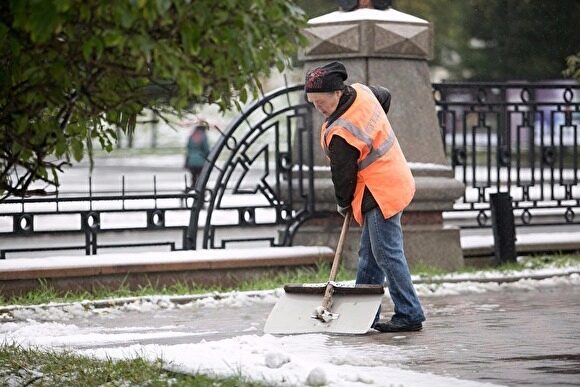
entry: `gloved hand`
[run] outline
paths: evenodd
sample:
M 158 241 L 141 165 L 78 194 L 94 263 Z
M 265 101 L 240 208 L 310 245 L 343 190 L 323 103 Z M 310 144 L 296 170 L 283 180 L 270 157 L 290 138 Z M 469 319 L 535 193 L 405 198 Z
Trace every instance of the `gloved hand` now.
M 350 212 L 351 208 L 351 206 L 350 205 L 345 207 L 343 207 L 338 204 L 337 205 L 337 211 L 341 216 L 345 217 L 348 212 Z

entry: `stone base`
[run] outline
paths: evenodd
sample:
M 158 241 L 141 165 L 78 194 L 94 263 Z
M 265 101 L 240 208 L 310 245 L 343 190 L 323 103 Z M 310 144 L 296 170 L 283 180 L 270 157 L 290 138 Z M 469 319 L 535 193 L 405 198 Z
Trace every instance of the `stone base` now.
M 6 297 L 22 296 L 27 292 L 38 289 L 45 284 L 61 294 L 71 291 L 97 291 L 104 288 L 114 290 L 124 286 L 134 290 L 153 284 L 158 287 L 186 284 L 199 287 L 238 286 L 242 283 L 262 278 L 272 278 L 276 275 L 285 272 L 294 272 L 298 269 L 315 267 L 320 261 L 331 262 L 334 256 L 334 251 L 327 247 L 272 247 L 248 249 L 225 249 L 138 253 L 127 253 L 121 258 L 112 253 L 95 256 L 71 257 L 67 260 L 56 258 L 41 258 L 0 260 L 0 294 Z
M 425 225 L 403 224 L 405 253 L 410 267 L 420 264 L 452 271 L 463 267 L 463 255 L 460 242 L 459 228 L 444 227 L 438 224 Z M 343 217 L 330 214 L 326 217 L 312 220 L 300 227 L 295 236 L 294 245 L 317 246 L 326 246 L 336 249 Z M 342 266 L 356 271 L 361 231 L 359 226 L 353 223 L 350 228 L 343 251 Z M 403 213 L 404 218 L 410 214 Z
M 411 271 L 415 265 L 419 264 L 451 271 L 459 269 L 463 267 L 464 262 L 462 250 L 460 244 L 459 228 L 444 228 L 438 225 L 420 226 L 416 225 L 403 226 L 405 242 L 405 252 Z

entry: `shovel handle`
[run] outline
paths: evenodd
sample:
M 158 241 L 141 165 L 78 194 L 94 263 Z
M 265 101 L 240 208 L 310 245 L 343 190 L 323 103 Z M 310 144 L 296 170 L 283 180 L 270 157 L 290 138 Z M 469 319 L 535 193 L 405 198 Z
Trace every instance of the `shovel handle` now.
M 352 217 L 352 212 L 348 211 L 345 216 L 341 232 L 335 253 L 331 269 L 329 278 L 329 282 L 335 281 L 340 263 L 342 255 L 344 245 L 351 221 Z
M 335 253 L 329 277 L 329 281 L 326 286 L 325 292 L 322 303 L 322 308 L 328 311 L 332 305 L 332 298 L 334 291 L 334 286 L 333 284 L 336 278 L 342 255 L 342 253 L 352 216 L 351 211 L 348 211 L 345 216 L 341 232 Z

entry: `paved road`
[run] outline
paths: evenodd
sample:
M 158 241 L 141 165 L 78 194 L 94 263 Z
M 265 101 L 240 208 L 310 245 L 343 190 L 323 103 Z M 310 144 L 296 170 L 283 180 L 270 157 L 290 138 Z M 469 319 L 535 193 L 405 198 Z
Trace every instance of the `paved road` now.
M 469 380 L 514 386 L 533 385 L 580 385 L 580 285 L 566 285 L 529 289 L 506 289 L 501 292 L 448 296 L 424 297 L 423 302 L 428 318 L 425 328 L 422 332 L 401 335 L 373 333 L 361 336 L 336 335 L 322 344 L 320 348 L 310 347 L 306 350 L 332 354 L 332 347 L 350 348 L 354 351 L 369 350 L 368 356 L 374 360 L 374 364 L 397 367 Z M 92 329 L 143 334 L 143 338 L 120 343 L 100 343 L 103 347 L 137 344 L 177 344 L 219 340 L 231 337 L 260 333 L 273 304 L 266 302 L 253 302 L 239 307 L 223 308 L 201 307 L 123 311 L 104 316 L 79 317 L 65 322 Z M 173 336 L 163 336 L 163 332 L 180 333 Z M 386 303 L 383 310 L 388 313 L 392 307 Z M 86 342 L 78 348 L 88 348 Z

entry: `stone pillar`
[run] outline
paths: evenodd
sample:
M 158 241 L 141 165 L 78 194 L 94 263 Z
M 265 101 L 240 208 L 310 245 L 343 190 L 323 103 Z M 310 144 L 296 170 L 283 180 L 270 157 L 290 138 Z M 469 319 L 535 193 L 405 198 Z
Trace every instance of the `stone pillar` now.
M 336 11 L 310 20 L 305 31 L 310 43 L 300 54 L 306 70 L 338 59 L 346 66 L 349 76 L 347 83 L 360 82 L 369 85 L 380 85 L 388 88 L 393 96 L 388 116 L 414 175 L 417 188 L 415 198 L 403 215 L 406 254 L 411 266 L 420 262 L 448 269 L 455 269 L 463 265 L 463 259 L 458 228 L 443 227 L 442 211 L 452 208 L 454 201 L 464 193 L 464 185 L 454 178 L 451 168 L 445 156 L 435 110 L 427 61 L 432 55 L 432 28 L 427 21 L 392 9 L 382 10 L 367 8 L 360 8 L 350 12 Z M 335 247 L 340 225 L 340 217 L 334 213 L 336 204 L 329 170 L 323 170 L 328 163 L 320 149 L 314 162 L 320 169 L 315 181 L 317 211 L 321 216 L 302 226 L 295 239 L 294 244 L 310 244 L 321 243 Z M 356 267 L 359 228 L 353 227 L 344 258 L 346 266 Z M 319 149 L 319 130 L 323 117 L 315 111 L 313 116 L 315 149 Z

